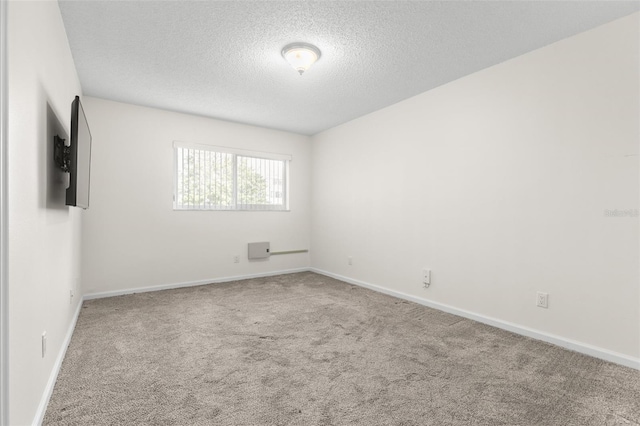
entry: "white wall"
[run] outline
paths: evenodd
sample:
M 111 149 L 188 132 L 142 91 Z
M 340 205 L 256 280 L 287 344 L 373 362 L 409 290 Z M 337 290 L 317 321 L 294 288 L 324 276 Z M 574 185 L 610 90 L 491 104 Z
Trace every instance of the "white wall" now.
M 79 251 L 81 210 L 64 206 L 65 175 L 54 168 L 51 154 L 54 134 L 60 134 L 65 139 L 69 133 L 71 103 L 81 90 L 57 2 L 10 2 L 8 6 L 8 76 L 9 98 L 8 139 L 8 225 L 9 264 L 8 269 L 9 295 L 9 397 L 10 425 L 21 425 L 33 423 L 39 406 L 47 395 L 47 383 L 51 376 L 78 303 L 78 297 L 71 304 L 69 293 L 72 288 L 79 294 L 80 255 Z M 41 335 L 45 330 L 49 338 L 46 357 L 41 357 Z
M 309 249 L 310 212 L 309 177 L 309 137 L 299 135 L 87 97 L 83 103 L 93 138 L 90 206 L 83 223 L 83 267 L 82 280 L 85 293 L 115 292 L 135 288 L 169 285 L 309 267 L 308 253 L 274 256 L 269 261 L 247 262 L 247 242 L 270 241 L 272 251 Z M 291 177 L 290 212 L 174 211 L 172 206 L 173 188 L 173 143 L 181 141 L 292 155 L 290 167 Z M 241 256 L 241 263 L 235 264 L 232 258 L 237 254 Z
M 604 217 L 605 209 L 638 209 L 639 74 L 638 13 L 487 69 L 312 137 L 312 267 L 328 272 L 570 340 L 635 359 L 640 357 L 638 217 Z M 535 307 L 537 290 L 550 293 L 549 310 Z M 427 291 L 421 287 L 421 268 L 432 268 L 432 285 Z M 347 256 L 353 256 L 353 267 L 347 264 Z

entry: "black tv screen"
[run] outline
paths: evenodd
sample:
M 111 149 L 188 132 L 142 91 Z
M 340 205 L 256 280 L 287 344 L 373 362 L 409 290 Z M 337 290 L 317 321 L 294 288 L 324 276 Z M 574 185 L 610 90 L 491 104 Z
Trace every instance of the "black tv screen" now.
M 89 208 L 91 147 L 92 139 L 89 128 L 79 96 L 76 96 L 72 103 L 71 118 L 71 133 L 69 151 L 69 185 L 66 191 L 66 205 L 73 206 L 77 206 L 85 209 Z

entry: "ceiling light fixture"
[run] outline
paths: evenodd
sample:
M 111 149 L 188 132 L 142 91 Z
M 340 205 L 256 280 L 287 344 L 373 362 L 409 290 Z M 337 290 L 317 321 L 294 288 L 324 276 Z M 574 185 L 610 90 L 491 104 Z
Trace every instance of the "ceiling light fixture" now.
M 306 71 L 320 58 L 321 54 L 320 50 L 316 47 L 307 43 L 298 42 L 290 44 L 284 47 L 282 51 L 282 55 L 296 71 L 298 71 L 301 76 Z

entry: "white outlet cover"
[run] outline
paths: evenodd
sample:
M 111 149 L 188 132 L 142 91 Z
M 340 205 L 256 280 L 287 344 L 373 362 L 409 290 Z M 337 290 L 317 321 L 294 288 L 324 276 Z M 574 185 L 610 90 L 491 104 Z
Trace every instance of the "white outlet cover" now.
M 431 278 L 431 271 L 428 269 L 423 269 L 423 284 L 430 284 Z
M 537 293 L 537 298 L 536 303 L 538 307 L 544 308 L 548 308 L 548 297 L 549 297 L 548 293 L 540 292 Z

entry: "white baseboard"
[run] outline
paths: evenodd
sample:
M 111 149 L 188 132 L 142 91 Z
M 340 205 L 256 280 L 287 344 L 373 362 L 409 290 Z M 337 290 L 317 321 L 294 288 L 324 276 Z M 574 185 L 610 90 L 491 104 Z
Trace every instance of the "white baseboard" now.
M 306 272 L 310 270 L 307 266 L 303 268 L 289 269 L 263 273 L 216 278 L 178 283 L 167 284 L 129 289 L 111 291 L 87 294 L 83 296 L 83 300 L 88 300 L 111 297 L 137 293 L 150 292 L 171 289 L 173 289 L 211 284 L 250 279 L 288 274 L 302 272 Z
M 549 343 L 590 356 L 632 368 L 640 370 L 640 358 L 636 358 L 555 335 L 540 331 L 516 324 L 475 313 L 444 304 L 417 297 L 376 285 L 353 279 L 316 268 L 309 268 L 310 271 L 392 296 L 456 315 L 535 339 Z
M 70 342 L 83 304 L 82 300 L 78 302 L 77 307 L 62 344 L 45 388 L 33 422 L 33 426 L 40 426 L 43 420 L 51 396 L 53 392 L 56 381 Z

